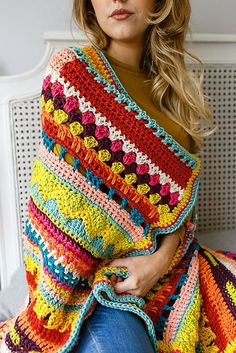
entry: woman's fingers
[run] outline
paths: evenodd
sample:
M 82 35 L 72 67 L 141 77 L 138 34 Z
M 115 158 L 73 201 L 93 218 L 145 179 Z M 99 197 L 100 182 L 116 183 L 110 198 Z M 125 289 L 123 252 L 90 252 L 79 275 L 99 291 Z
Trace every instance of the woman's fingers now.
M 114 274 L 112 274 L 110 278 L 112 284 L 113 286 L 116 282 L 116 275 Z
M 122 277 L 117 277 L 117 282 L 120 282 L 124 279 Z
M 118 282 L 120 282 L 124 279 L 122 277 L 118 276 L 117 276 L 114 274 L 112 274 L 110 278 L 110 279 L 112 283 L 112 285 Z

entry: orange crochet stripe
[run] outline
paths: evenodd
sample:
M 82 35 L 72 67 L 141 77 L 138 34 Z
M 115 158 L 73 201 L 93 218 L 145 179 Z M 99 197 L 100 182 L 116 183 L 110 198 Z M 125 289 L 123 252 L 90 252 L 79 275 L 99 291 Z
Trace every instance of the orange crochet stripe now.
M 114 80 L 112 78 L 107 67 L 104 66 L 103 62 L 91 46 L 85 46 L 84 48 L 84 52 L 88 59 L 96 70 L 106 79 L 108 83 L 115 85 L 116 85 Z
M 221 352 L 224 352 L 228 342 L 231 342 L 235 337 L 235 328 L 236 330 L 235 318 L 228 308 L 222 293 L 223 288 L 221 289 L 216 281 L 212 275 L 211 268 L 209 261 L 204 258 L 202 254 L 210 255 L 207 251 L 203 252 L 203 250 L 199 256 L 200 279 L 201 279 L 202 294 L 205 310 L 210 326 L 214 331 L 216 335 L 216 343 L 219 348 Z M 215 315 L 211 315 L 214 311 Z

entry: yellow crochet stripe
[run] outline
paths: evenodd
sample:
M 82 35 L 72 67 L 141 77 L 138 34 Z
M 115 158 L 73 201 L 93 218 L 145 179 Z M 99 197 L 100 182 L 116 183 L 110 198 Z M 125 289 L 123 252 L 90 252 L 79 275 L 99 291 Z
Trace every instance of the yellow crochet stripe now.
M 225 349 L 224 353 L 235 353 L 236 349 L 236 339 L 234 339 L 234 340 L 227 344 L 227 345 Z
M 33 257 L 29 256 L 28 254 L 24 254 L 24 258 L 25 266 L 26 271 L 30 273 L 34 276 L 34 280 L 37 285 L 39 283 L 40 275 L 40 265 L 35 261 Z
M 195 344 L 198 340 L 199 336 L 198 335 L 198 324 L 200 315 L 201 301 L 199 284 L 197 284 L 196 288 L 193 288 L 194 297 L 190 299 L 192 302 L 189 306 L 186 314 L 184 317 L 184 319 L 181 324 L 181 330 L 178 332 L 176 340 L 177 338 L 176 344 L 178 341 L 178 348 L 179 348 L 181 352 L 187 352 L 190 347 L 188 346 L 191 345 L 194 349 L 195 345 Z M 187 346 L 186 343 L 186 334 L 188 338 Z
M 31 182 L 31 188 L 36 182 L 38 185 L 38 189 L 43 200 L 43 202 L 50 200 L 54 200 L 57 202 L 58 210 L 61 215 L 65 216 L 67 220 L 80 219 L 83 221 L 85 230 L 91 239 L 95 238 L 99 235 L 103 240 L 103 247 L 105 248 L 111 244 L 114 244 L 114 254 L 118 254 L 121 252 L 125 252 L 135 244 L 111 221 L 110 216 L 105 214 L 99 209 L 88 202 L 84 196 L 78 193 L 67 185 L 62 183 L 55 175 L 46 169 L 40 159 L 36 159 L 33 166 Z M 37 207 L 49 217 L 58 227 L 71 236 L 76 241 L 93 254 L 95 256 L 99 258 L 101 250 L 97 251 L 90 246 L 88 240 L 84 241 L 79 236 L 77 237 L 69 230 L 65 229 L 61 221 L 56 219 L 50 213 L 50 216 L 41 202 L 40 202 L 31 195 Z
M 89 46 L 85 46 L 84 48 L 83 46 L 83 51 L 86 57 L 94 68 L 98 71 L 100 75 L 104 77 L 110 84 L 113 84 L 113 79 L 112 81 L 111 76 L 103 63 L 100 59 L 98 55 L 95 51 L 96 50 L 91 50 L 91 47 Z
M 202 352 L 207 353 L 219 353 L 219 349 L 213 342 L 215 341 L 216 335 L 212 330 L 210 326 L 209 325 L 209 321 L 207 317 L 203 306 L 202 305 L 201 312 L 201 316 L 199 322 L 199 336 L 201 340 L 200 342 L 201 346 Z
M 234 306 L 236 306 L 236 289 L 234 285 L 231 281 L 227 281 L 226 286 L 227 292 L 228 292 L 230 296 Z
M 16 331 L 14 327 L 15 326 L 13 326 L 10 331 L 10 333 L 9 331 L 10 337 L 14 345 L 19 345 L 20 343 L 20 337 Z
M 35 301 L 34 310 L 38 318 L 38 319 L 43 318 L 49 315 L 47 323 L 44 327 L 50 329 L 54 329 L 58 330 L 62 332 L 66 331 L 71 325 L 74 326 L 78 317 L 80 310 L 74 311 L 66 311 L 64 305 L 57 309 L 52 303 L 49 304 L 42 295 L 38 286 L 34 294 L 36 302 Z M 44 272 L 41 275 L 40 281 L 44 281 Z
M 204 251 L 204 254 L 208 257 L 210 261 L 213 266 L 218 266 L 218 264 L 216 260 L 214 258 L 208 251 Z

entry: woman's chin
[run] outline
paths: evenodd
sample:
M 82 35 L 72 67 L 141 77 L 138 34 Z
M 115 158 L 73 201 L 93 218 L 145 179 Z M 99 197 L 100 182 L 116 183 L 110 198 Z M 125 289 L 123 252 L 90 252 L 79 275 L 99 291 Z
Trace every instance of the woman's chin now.
M 117 32 L 109 33 L 109 37 L 113 40 L 116 40 L 120 42 L 129 43 L 134 41 L 136 37 L 134 35 L 134 31 L 131 31 L 129 36 L 129 32 L 127 31 L 126 30 L 124 34 L 124 31 L 121 32 L 123 33 Z

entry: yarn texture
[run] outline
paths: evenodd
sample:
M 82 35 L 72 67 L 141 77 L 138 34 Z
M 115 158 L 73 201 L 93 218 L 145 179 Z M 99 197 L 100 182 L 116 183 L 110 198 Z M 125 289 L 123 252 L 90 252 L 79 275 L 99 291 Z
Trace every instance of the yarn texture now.
M 213 250 L 198 242 L 195 233 L 197 225 L 196 200 L 200 179 L 201 161 L 199 157 L 189 152 L 142 110 L 130 97 L 116 75 L 102 51 L 90 44 L 80 48 L 72 46 L 58 51 L 51 56 L 44 76 L 41 94 L 41 114 L 42 138 L 32 169 L 27 215 L 22 236 L 24 261 L 29 291 L 29 295 L 19 313 L 14 317 L 0 324 L 0 352 L 47 353 L 61 353 L 72 352 L 80 343 L 80 330 L 84 320 L 90 315 L 98 302 L 106 306 L 135 313 L 143 319 L 155 351 L 162 353 L 236 353 L 236 254 L 223 249 Z M 110 278 L 112 274 L 125 278 L 129 276 L 127 268 L 108 266 L 111 259 L 151 254 L 158 250 L 160 242 L 164 235 L 177 230 L 184 225 L 184 233 L 167 271 L 143 298 L 125 293 L 115 294 Z M 72 155 L 72 165 L 65 161 L 65 153 Z M 55 155 L 54 148 L 56 144 L 60 146 L 60 153 Z

